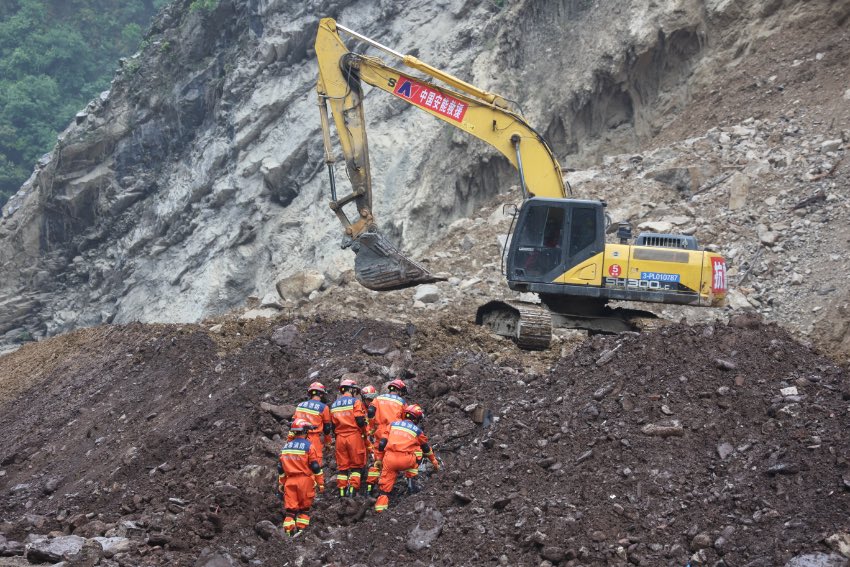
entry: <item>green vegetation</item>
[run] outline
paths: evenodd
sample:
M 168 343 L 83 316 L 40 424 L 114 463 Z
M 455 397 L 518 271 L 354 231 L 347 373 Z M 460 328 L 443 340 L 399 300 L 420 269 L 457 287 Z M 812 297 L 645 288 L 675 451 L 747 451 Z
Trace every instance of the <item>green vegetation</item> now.
M 75 114 L 100 92 L 108 88 L 119 58 L 136 52 L 152 16 L 170 0 L 1 0 L 0 5 L 0 207 L 15 192 L 30 174 L 36 161 L 55 144 L 57 133 L 64 129 Z M 211 0 L 195 0 L 206 6 Z
M 211 12 L 218 7 L 218 0 L 193 0 L 190 5 L 190 11 L 196 11 Z

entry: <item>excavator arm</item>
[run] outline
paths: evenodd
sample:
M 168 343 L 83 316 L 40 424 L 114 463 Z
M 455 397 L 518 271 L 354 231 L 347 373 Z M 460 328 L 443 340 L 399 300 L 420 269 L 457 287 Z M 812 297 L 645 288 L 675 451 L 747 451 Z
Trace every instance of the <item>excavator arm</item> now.
M 405 257 L 378 232 L 372 208 L 372 194 L 364 111 L 362 82 L 378 88 L 493 146 L 517 168 L 524 197 L 565 198 L 565 193 L 560 166 L 543 138 L 499 95 L 487 92 L 422 62 L 412 55 L 403 55 L 338 24 L 333 19 L 327 18 L 320 21 L 315 47 L 319 68 L 317 87 L 325 150 L 331 188 L 331 207 L 343 225 L 346 236 L 345 245 L 350 245 L 357 254 L 355 272 L 358 281 L 367 288 L 377 290 L 397 289 L 439 280 L 422 266 Z M 381 59 L 350 52 L 340 36 L 341 32 L 364 42 L 401 61 L 404 66 L 424 74 L 428 79 L 416 78 L 384 63 Z M 330 129 L 331 115 L 338 135 L 352 189 L 349 195 L 338 197 L 334 175 L 335 161 Z M 344 208 L 352 202 L 356 208 L 356 218 L 350 219 Z

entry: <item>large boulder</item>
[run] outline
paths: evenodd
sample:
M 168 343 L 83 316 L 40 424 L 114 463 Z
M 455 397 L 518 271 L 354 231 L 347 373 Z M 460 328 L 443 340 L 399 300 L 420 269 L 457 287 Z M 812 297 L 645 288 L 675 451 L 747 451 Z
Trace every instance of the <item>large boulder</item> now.
M 307 270 L 308 271 L 299 272 L 277 282 L 276 287 L 279 294 L 283 299 L 296 300 L 308 297 L 312 292 L 320 290 L 325 285 L 325 278 L 323 274 L 317 271 Z
M 82 537 L 74 535 L 59 537 L 38 539 L 26 545 L 26 558 L 32 563 L 44 562 L 55 563 L 68 560 L 79 553 L 82 549 L 87 540 Z

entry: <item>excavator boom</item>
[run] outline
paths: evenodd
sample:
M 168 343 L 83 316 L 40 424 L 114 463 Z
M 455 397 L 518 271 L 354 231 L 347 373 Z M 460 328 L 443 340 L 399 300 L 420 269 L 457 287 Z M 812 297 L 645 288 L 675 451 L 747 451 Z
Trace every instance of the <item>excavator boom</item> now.
M 344 227 L 346 237 L 345 244 L 356 252 L 355 273 L 359 282 L 371 290 L 397 289 L 440 280 L 421 265 L 403 256 L 393 244 L 379 232 L 372 208 L 372 190 L 363 105 L 363 82 L 382 90 L 441 120 L 461 129 L 493 146 L 517 168 L 525 196 L 564 198 L 565 194 L 560 166 L 543 138 L 517 113 L 508 108 L 508 103 L 503 97 L 483 90 L 408 55 L 403 55 L 338 24 L 333 19 L 327 18 L 320 21 L 315 47 L 319 68 L 317 87 L 327 163 L 331 182 L 331 207 Z M 340 36 L 340 31 L 389 54 L 407 67 L 425 74 L 427 78 L 421 79 L 387 65 L 381 59 L 350 52 Z M 341 197 L 337 195 L 333 166 L 335 162 L 330 133 L 331 116 L 338 136 L 352 188 L 351 194 Z M 357 212 L 350 219 L 344 208 L 352 202 Z M 526 178 L 523 174 L 525 168 L 535 174 Z

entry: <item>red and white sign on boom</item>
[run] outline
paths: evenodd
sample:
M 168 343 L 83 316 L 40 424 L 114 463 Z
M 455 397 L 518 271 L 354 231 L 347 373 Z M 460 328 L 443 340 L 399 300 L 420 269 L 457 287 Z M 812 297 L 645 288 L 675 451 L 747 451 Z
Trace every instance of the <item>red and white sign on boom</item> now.
M 462 122 L 464 116 L 468 106 L 465 102 L 443 93 L 429 86 L 404 76 L 400 76 L 394 88 L 393 93 L 417 106 L 428 109 L 457 122 Z

